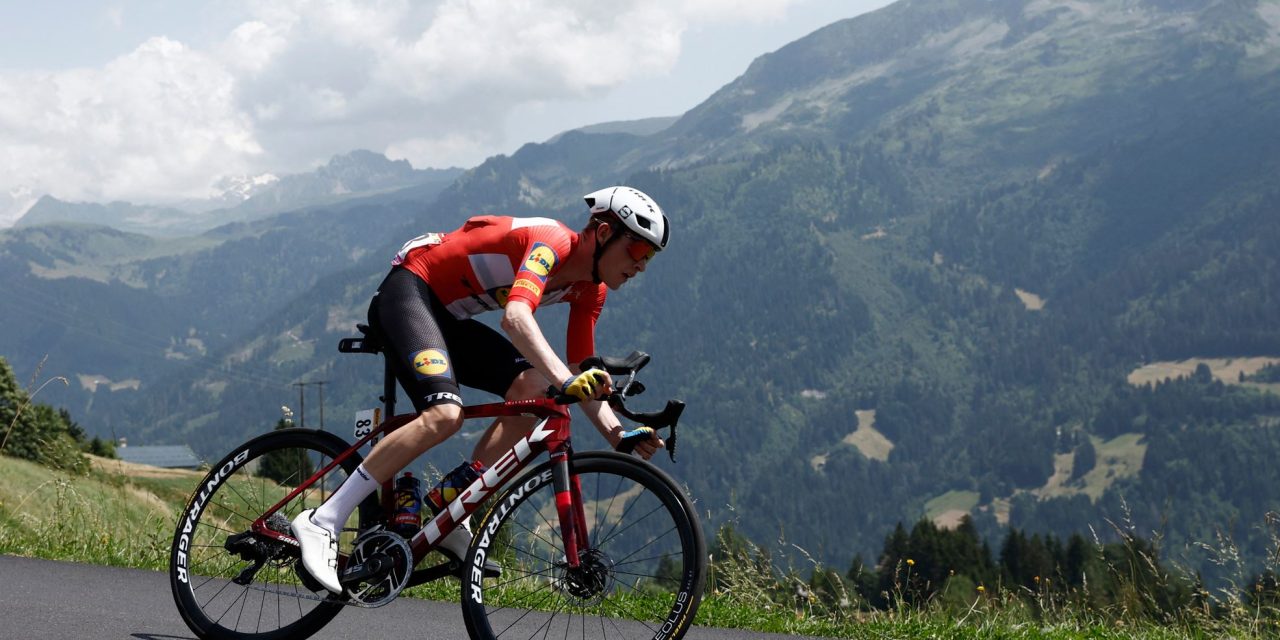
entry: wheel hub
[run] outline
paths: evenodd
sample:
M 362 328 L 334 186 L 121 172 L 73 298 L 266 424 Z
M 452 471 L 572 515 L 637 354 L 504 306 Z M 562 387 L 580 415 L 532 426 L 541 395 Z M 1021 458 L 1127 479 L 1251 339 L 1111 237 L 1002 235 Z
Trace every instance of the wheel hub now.
M 610 592 L 615 581 L 613 560 L 598 549 L 589 549 L 579 554 L 579 566 L 575 568 L 568 566 L 567 562 L 557 565 L 557 589 L 576 600 L 581 606 L 589 606 L 597 604 Z

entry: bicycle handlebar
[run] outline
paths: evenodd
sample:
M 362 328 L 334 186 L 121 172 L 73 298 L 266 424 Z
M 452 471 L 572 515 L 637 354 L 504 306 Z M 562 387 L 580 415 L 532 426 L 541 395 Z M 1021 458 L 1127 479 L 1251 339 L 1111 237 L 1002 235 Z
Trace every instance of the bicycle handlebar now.
M 612 376 L 624 376 L 626 381 L 617 390 L 604 398 L 616 413 L 636 423 L 656 429 L 669 429 L 669 435 L 666 440 L 666 447 L 673 462 L 675 462 L 676 428 L 686 403 L 679 400 L 669 400 L 662 411 L 650 412 L 638 412 L 628 409 L 625 404 L 626 399 L 641 394 L 645 387 L 635 379 L 636 373 L 650 362 L 650 356 L 645 352 L 635 351 L 625 358 L 593 356 L 584 359 L 581 364 L 582 369 L 597 368 L 602 369 Z M 578 397 L 562 393 L 554 387 L 550 387 L 548 395 L 553 398 L 557 404 L 571 404 L 579 402 Z

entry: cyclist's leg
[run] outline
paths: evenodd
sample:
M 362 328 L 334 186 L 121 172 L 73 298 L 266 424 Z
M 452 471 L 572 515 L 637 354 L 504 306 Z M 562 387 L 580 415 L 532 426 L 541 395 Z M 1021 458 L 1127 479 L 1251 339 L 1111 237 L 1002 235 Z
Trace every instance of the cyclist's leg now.
M 445 342 L 432 310 L 434 297 L 426 283 L 407 270 L 394 268 L 384 281 L 370 308 L 370 320 L 381 332 L 392 367 L 420 415 L 384 438 L 356 470 L 323 505 L 314 511 L 304 511 L 292 522 L 292 529 L 300 544 L 304 566 L 326 587 L 335 592 L 341 592 L 336 571 L 338 530 L 360 503 L 415 458 L 457 431 L 461 422 L 461 400 Z
M 401 386 L 405 390 L 418 413 L 418 417 L 382 439 L 365 459 L 364 466 L 379 483 L 388 481 L 415 458 L 454 434 L 461 426 L 462 402 L 449 345 L 455 341 L 447 338 L 450 326 L 456 322 L 440 304 L 426 283 L 407 269 L 396 268 L 388 275 L 370 309 L 370 321 L 378 327 L 385 344 L 385 353 Z
M 549 382 L 534 369 L 504 335 L 477 321 L 467 319 L 449 328 L 449 342 L 467 346 L 465 356 L 458 359 L 458 380 L 465 386 L 481 389 L 502 397 L 508 401 L 539 397 L 546 389 Z M 488 427 L 474 449 L 472 458 L 490 466 L 533 427 L 537 419 L 528 417 L 506 416 L 497 419 Z

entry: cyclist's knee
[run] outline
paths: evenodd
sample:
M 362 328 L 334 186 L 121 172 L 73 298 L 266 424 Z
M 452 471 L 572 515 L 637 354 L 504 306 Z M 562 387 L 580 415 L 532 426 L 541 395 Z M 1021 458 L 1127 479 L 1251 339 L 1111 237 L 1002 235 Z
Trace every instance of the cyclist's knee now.
M 504 398 L 509 401 L 536 398 L 541 396 L 545 391 L 548 385 L 544 377 L 534 369 L 527 369 L 519 374 L 513 381 Z
M 443 437 L 451 436 L 459 430 L 462 422 L 462 408 L 456 404 L 446 403 L 432 406 L 421 411 L 418 418 L 413 424 L 419 428 Z

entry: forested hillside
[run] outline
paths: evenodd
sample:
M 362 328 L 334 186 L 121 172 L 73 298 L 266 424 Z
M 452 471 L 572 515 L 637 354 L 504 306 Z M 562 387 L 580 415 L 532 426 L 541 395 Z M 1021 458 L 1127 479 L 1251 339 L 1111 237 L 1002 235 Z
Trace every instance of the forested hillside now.
M 688 403 L 678 464 L 661 463 L 686 482 L 713 524 L 734 519 L 740 532 L 767 544 L 779 535 L 840 567 L 857 554 L 872 558 L 896 523 L 969 514 L 988 538 L 1004 525 L 1065 536 L 1128 518 L 1138 531 L 1164 533 L 1167 551 L 1211 574 L 1216 569 L 1194 545 L 1226 529 L 1252 554 L 1262 549 L 1262 514 L 1277 508 L 1279 399 L 1265 378 L 1219 381 L 1207 370 L 1180 381 L 1137 387 L 1127 377 L 1141 365 L 1190 358 L 1280 357 L 1280 182 L 1280 5 L 1272 0 L 1176 1 L 903 0 L 879 11 L 830 26 L 754 62 L 745 74 L 664 130 L 644 135 L 574 131 L 473 168 L 431 204 L 303 212 L 209 252 L 157 258 L 127 276 L 149 283 L 139 289 L 111 279 L 120 311 L 103 305 L 103 320 L 152 323 L 172 313 L 160 336 L 196 316 L 218 340 L 192 363 L 130 392 L 73 397 L 87 428 L 155 441 L 187 440 L 207 457 L 274 424 L 279 405 L 297 397 L 289 381 L 324 379 L 332 423 L 376 401 L 377 360 L 334 353 L 335 340 L 349 334 L 399 242 L 420 232 L 455 229 L 469 215 L 490 212 L 583 220 L 580 195 L 605 184 L 628 183 L 654 196 L 673 219 L 672 243 L 641 277 L 613 296 L 600 321 L 599 347 L 606 353 L 651 352 L 647 397 L 682 396 Z M 97 286 L 81 278 L 46 281 L 28 273 L 24 285 L 61 301 Z M 52 329 L 12 359 L 18 365 L 71 339 Z M 137 377 L 146 366 L 117 349 L 113 379 Z M 150 301 L 173 273 L 185 274 L 168 307 Z M 547 308 L 539 319 L 552 335 L 562 332 L 563 309 Z M 435 455 L 441 468 L 470 444 L 462 437 Z M 26 246 L 11 231 L 8 256 Z

